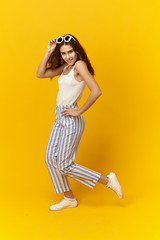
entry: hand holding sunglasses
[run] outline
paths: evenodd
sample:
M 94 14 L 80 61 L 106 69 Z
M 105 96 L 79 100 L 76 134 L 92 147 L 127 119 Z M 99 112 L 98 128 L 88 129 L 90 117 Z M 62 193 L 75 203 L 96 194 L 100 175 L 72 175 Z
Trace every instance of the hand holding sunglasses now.
M 57 43 L 60 44 L 64 41 L 66 42 L 70 42 L 73 38 L 74 41 L 76 41 L 76 39 L 70 35 L 65 35 L 64 37 L 60 36 L 58 38 L 54 38 L 49 41 L 48 46 L 48 52 L 52 53 L 53 52 L 55 48 Z
M 51 52 L 49 53 L 53 52 L 56 46 L 57 42 L 56 43 L 56 38 L 52 39 L 51 39 L 48 44 L 48 52 Z

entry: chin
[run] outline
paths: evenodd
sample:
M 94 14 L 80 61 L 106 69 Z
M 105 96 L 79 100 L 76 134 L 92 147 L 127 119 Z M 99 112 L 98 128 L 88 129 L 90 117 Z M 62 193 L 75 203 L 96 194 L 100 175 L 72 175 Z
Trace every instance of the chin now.
M 68 63 L 68 65 L 72 65 L 71 66 L 75 64 L 75 61 L 71 62 L 73 63 Z
M 67 64 L 71 66 L 75 64 L 76 62 L 76 60 L 74 60 L 70 63 L 66 61 Z

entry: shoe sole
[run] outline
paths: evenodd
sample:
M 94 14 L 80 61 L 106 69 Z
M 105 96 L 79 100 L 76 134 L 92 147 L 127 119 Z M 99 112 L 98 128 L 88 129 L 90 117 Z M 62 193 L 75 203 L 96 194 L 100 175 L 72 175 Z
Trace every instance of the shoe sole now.
M 51 209 L 49 208 L 50 211 L 57 211 L 69 208 L 73 208 L 78 206 L 78 202 L 75 206 L 68 206 L 61 209 Z

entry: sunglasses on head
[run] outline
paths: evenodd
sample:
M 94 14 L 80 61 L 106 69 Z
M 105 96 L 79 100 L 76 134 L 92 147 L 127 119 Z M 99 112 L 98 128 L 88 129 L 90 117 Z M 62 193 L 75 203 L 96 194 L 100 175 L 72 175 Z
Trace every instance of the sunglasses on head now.
M 60 36 L 56 39 L 56 42 L 59 44 L 63 42 L 63 41 L 68 42 L 72 39 L 76 41 L 75 38 L 70 35 L 65 35 L 64 37 Z

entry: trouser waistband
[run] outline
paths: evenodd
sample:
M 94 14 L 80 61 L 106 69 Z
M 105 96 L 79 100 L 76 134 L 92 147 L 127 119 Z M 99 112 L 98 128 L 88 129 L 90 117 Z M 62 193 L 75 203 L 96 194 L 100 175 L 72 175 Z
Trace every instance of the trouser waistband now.
M 78 104 L 76 103 L 75 104 L 71 104 L 67 105 L 69 104 L 59 105 L 56 104 L 56 109 L 60 109 L 59 110 L 63 109 L 63 107 L 67 106 L 73 108 L 75 108 L 77 106 L 78 108 Z

